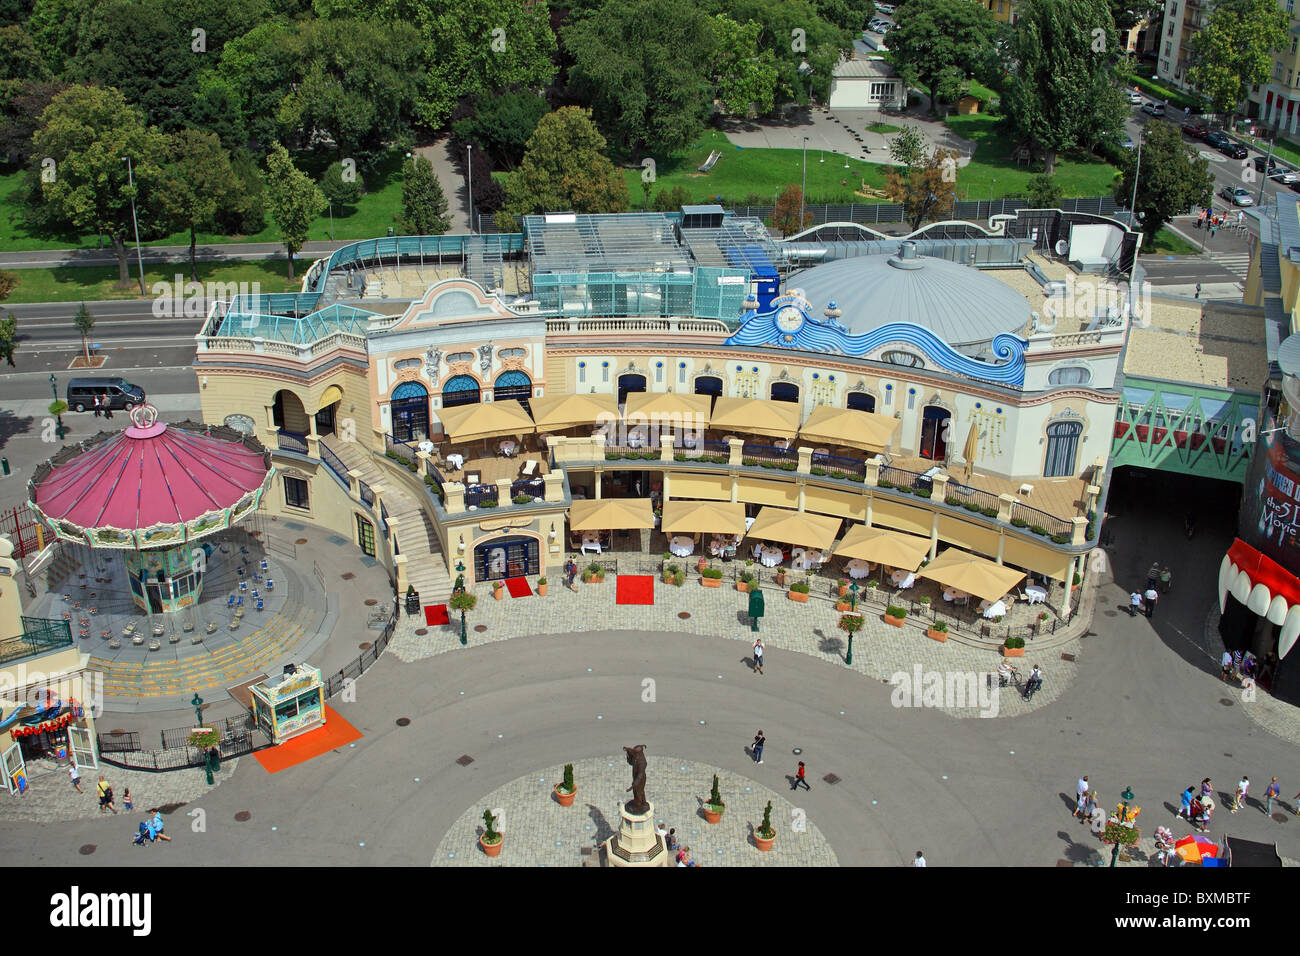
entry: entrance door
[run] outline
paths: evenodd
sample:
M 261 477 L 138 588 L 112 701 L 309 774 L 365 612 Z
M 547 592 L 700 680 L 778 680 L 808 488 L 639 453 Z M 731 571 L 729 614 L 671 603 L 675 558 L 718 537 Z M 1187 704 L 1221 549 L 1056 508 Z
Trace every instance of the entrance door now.
M 936 461 L 945 461 L 948 449 L 948 423 L 951 416 L 947 410 L 936 406 L 926 406 L 923 411 L 923 418 L 920 453 L 921 457 Z
M 68 731 L 69 748 L 73 764 L 80 769 L 96 769 L 97 765 L 94 744 L 90 737 L 88 728 L 68 724 Z
M 618 405 L 625 404 L 627 393 L 646 392 L 646 376 L 635 374 L 628 374 L 618 377 Z
M 478 546 L 475 550 L 475 574 L 478 581 L 493 580 L 539 574 L 539 557 L 538 542 L 532 538 L 508 538 L 494 541 L 488 544 Z
M 17 786 L 14 779 L 16 774 L 22 773 L 25 777 L 25 762 L 22 755 L 20 743 L 14 742 L 0 757 L 0 768 L 3 772 L 6 789 L 9 793 L 17 792 Z

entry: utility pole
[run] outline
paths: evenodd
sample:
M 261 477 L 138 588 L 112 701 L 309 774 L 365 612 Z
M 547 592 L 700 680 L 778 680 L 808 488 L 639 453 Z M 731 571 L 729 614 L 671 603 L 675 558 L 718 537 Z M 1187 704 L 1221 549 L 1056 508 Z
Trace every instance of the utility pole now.
M 469 216 L 469 227 L 472 235 L 474 232 L 474 209 L 472 195 L 472 145 L 467 143 L 467 184 Z
M 1130 208 L 1131 221 L 1130 225 L 1135 231 L 1137 228 L 1136 196 L 1138 181 L 1140 174 L 1141 151 L 1143 143 L 1140 137 L 1137 147 L 1137 152 L 1135 170 Z
M 128 166 L 128 174 L 134 234 L 138 260 L 140 290 L 141 296 L 146 293 L 143 270 L 142 256 L 138 231 L 138 224 L 136 211 L 135 196 L 133 184 L 133 167 L 129 156 L 122 157 L 122 161 L 126 162 Z
M 806 147 L 809 138 L 805 135 L 802 141 L 803 163 L 803 172 L 801 190 L 801 200 L 800 217 L 797 232 L 803 231 L 805 219 L 806 187 Z
M 1274 140 L 1270 138 L 1267 154 L 1263 169 L 1260 176 L 1260 185 L 1256 205 L 1262 208 L 1263 202 L 1264 185 L 1267 181 L 1269 173 L 1272 153 L 1274 144 Z

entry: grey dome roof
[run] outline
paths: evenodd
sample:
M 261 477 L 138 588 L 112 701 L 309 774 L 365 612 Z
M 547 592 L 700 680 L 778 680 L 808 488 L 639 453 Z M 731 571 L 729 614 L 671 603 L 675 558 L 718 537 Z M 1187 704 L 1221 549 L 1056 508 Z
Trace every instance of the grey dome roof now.
M 904 242 L 897 257 L 872 256 L 847 258 L 814 267 L 789 278 L 786 285 L 799 288 L 818 314 L 832 299 L 843 314 L 839 321 L 855 336 L 893 322 L 910 322 L 930 329 L 952 346 L 966 348 L 988 344 L 998 333 L 1020 333 L 1031 318 L 1030 304 L 1015 289 L 973 268 L 940 258 L 916 256 L 914 244 Z

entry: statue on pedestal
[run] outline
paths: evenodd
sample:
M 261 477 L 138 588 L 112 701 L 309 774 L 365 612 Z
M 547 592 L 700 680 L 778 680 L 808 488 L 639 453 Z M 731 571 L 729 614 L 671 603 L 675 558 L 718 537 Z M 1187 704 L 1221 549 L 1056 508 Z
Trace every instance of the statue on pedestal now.
M 638 745 L 634 747 L 624 747 L 627 757 L 627 761 L 633 772 L 632 785 L 627 789 L 633 793 L 633 799 L 625 806 L 628 812 L 634 814 L 642 814 L 647 812 L 649 808 L 645 793 L 647 762 L 645 755 L 645 745 Z

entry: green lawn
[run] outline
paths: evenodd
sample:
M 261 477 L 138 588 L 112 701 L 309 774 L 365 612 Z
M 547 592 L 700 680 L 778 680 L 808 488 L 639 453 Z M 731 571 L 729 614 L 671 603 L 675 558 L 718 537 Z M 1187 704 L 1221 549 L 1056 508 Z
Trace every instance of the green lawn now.
M 959 198 L 974 200 L 1025 195 L 1029 178 L 1042 172 L 1041 166 L 1028 166 L 1016 163 L 1010 156 L 1012 142 L 997 131 L 998 117 L 981 114 L 949 117 L 944 123 L 956 134 L 975 143 L 976 151 L 972 163 L 958 170 L 957 191 Z M 1065 198 L 1109 195 L 1117 169 L 1096 156 L 1069 155 L 1058 157 L 1054 177 Z
M 1162 228 L 1157 233 L 1149 247 L 1144 248 L 1144 253 L 1151 254 L 1182 255 L 1195 255 L 1200 253 L 1200 249 L 1166 228 Z
M 901 127 L 886 123 L 877 122 L 870 124 L 866 127 L 867 131 L 878 134 L 884 135 L 896 133 L 901 131 Z
M 20 281 L 9 299 L 0 304 L 0 314 L 8 303 L 86 301 L 140 298 L 136 282 L 125 290 L 117 287 L 118 270 L 115 266 L 105 267 L 73 267 L 13 270 Z M 302 271 L 309 263 L 299 260 L 296 279 L 291 283 L 287 278 L 287 263 L 282 260 L 261 260 L 235 263 L 199 262 L 198 267 L 199 282 L 241 283 L 258 284 L 262 294 L 297 291 L 300 287 Z M 157 282 L 172 284 L 178 271 L 188 280 L 188 265 L 171 264 L 145 267 L 145 282 L 147 291 Z M 131 273 L 133 281 L 138 276 L 133 262 Z
M 405 153 L 393 149 L 366 181 L 367 191 L 355 206 L 334 210 L 334 238 L 339 239 L 367 239 L 386 235 L 388 227 L 395 226 L 400 209 L 401 168 Z M 0 175 L 0 248 L 10 252 L 66 248 L 99 248 L 99 237 L 73 235 L 48 239 L 32 235 L 25 230 L 20 221 L 17 194 L 22 182 L 22 171 Z M 279 242 L 279 237 L 268 216 L 268 226 L 258 233 L 250 236 L 228 236 L 199 232 L 199 243 L 259 242 Z M 331 239 L 329 209 L 311 227 L 308 239 L 315 241 Z M 186 245 L 189 241 L 188 232 L 179 232 L 172 235 L 147 241 L 145 245 Z M 443 183 L 444 193 L 454 193 L 458 183 Z

